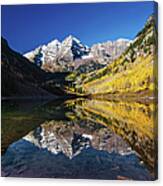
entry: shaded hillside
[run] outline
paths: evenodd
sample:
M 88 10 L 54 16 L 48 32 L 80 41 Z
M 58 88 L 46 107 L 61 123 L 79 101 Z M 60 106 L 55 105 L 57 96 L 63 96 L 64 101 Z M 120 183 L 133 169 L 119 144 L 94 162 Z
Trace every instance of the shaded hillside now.
M 1 62 L 2 76 L 1 74 L 2 82 L 2 96 L 6 97 L 11 96 L 49 96 L 50 94 L 46 91 L 40 88 L 39 85 L 45 78 L 45 73 L 33 64 L 29 63 L 29 61 L 24 57 L 20 54 L 10 49 L 6 40 L 2 38 L 1 41 L 2 51 L 1 58 Z
M 127 49 L 121 56 L 106 67 L 102 69 L 86 74 L 82 74 L 79 76 L 75 76 L 75 74 L 71 74 L 68 78 L 69 80 L 74 81 L 71 88 L 68 88 L 69 91 L 76 92 L 80 94 L 121 94 L 134 93 L 136 94 L 142 92 L 146 95 L 154 96 L 154 90 L 156 90 L 157 80 L 157 31 L 155 19 L 153 16 L 150 16 L 146 23 L 144 27 L 137 35 L 133 41 Z
M 10 49 L 6 40 L 2 38 L 1 40 L 2 52 L 1 56 L 2 82 L 2 96 L 5 97 L 13 97 L 17 96 L 26 97 L 44 97 L 57 95 L 59 96 L 63 96 L 65 95 L 64 88 L 65 81 L 65 77 L 68 73 L 47 73 L 39 68 L 38 66 L 32 63 L 30 63 L 28 59 L 24 57 L 20 54 Z

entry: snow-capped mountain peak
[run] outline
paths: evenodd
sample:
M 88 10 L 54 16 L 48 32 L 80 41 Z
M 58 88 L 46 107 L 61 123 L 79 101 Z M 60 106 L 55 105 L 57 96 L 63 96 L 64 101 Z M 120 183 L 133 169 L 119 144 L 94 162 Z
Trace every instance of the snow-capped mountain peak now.
M 101 43 L 95 44 L 90 48 L 82 43 L 80 40 L 72 35 L 69 35 L 61 42 L 56 39 L 53 40 L 47 44 L 38 47 L 34 50 L 23 55 L 26 57 L 32 62 L 33 62 L 39 66 L 44 70 L 53 72 L 56 71 L 70 71 L 76 67 L 74 66 L 79 66 L 79 65 L 75 63 L 85 64 L 87 62 L 94 62 L 95 63 L 104 65 L 109 63 L 119 56 L 129 45 L 131 41 L 127 39 L 120 38 L 114 41 L 108 41 L 104 43 Z M 83 62 L 81 61 L 84 60 Z
M 48 47 L 53 47 L 61 45 L 61 43 L 56 39 L 52 40 L 49 44 L 48 42 L 47 47 L 50 46 Z
M 73 41 L 80 44 L 82 42 L 80 40 L 75 37 L 71 35 L 70 35 L 66 37 L 63 42 L 73 42 Z

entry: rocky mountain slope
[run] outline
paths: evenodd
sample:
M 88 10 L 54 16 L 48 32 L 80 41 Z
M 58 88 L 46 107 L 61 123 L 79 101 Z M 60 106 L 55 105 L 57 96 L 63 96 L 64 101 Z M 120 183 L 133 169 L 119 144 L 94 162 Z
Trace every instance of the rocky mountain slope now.
M 72 86 L 68 91 L 77 92 L 80 94 L 126 94 L 124 95 L 130 94 L 141 93 L 149 96 L 154 96 L 155 92 L 157 83 L 157 31 L 155 18 L 152 16 L 150 16 L 145 25 L 143 29 L 139 32 L 135 38 L 130 44 L 130 45 L 121 56 L 116 59 L 111 63 L 105 67 L 99 70 L 90 73 L 77 75 L 75 74 L 71 74 L 68 79 L 75 82 Z
M 101 43 L 93 45 L 90 49 L 88 46 L 82 44 L 82 42 L 76 38 L 70 35 L 61 42 L 55 39 L 46 45 L 44 45 L 40 46 L 32 51 L 25 54 L 23 55 L 27 58 L 32 62 L 39 66 L 44 70 L 50 72 L 54 72 L 59 71 L 61 72 L 78 70 L 81 72 L 87 72 L 95 70 L 103 67 L 107 64 L 111 62 L 119 56 L 126 48 L 129 45 L 130 41 L 125 39 L 119 39 L 116 41 L 109 41 L 105 43 Z
M 70 35 L 66 38 L 65 39 L 62 43 L 55 39 L 46 45 L 40 46 L 33 51 L 29 52 L 24 55 L 26 57 L 32 62 L 36 64 L 46 71 L 54 72 L 57 71 L 71 71 L 71 69 L 73 66 L 74 65 L 73 62 L 75 59 L 80 59 L 84 56 L 87 56 L 89 52 L 89 48 L 85 46 L 76 38 Z
M 102 43 L 94 44 L 91 48 L 91 52 L 90 52 L 93 57 L 94 55 L 94 58 L 98 61 L 100 61 L 98 62 L 104 64 L 108 64 L 110 63 L 121 55 L 129 45 L 131 41 L 127 39 L 119 38 L 121 39 L 118 39 L 114 41 L 109 41 Z

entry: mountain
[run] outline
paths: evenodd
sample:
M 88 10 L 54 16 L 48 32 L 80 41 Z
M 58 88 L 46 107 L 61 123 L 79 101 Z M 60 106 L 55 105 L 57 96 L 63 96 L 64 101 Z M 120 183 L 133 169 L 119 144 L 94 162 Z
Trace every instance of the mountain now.
M 155 18 L 154 16 L 150 16 L 147 21 L 143 29 L 139 32 L 135 38 L 130 44 L 128 48 L 116 59 L 105 67 L 99 70 L 94 71 L 90 73 L 77 75 L 72 73 L 67 79 L 74 81 L 72 87 L 68 90 L 74 92 L 81 94 L 114 94 L 119 95 L 117 94 L 134 95 L 139 94 L 143 95 L 154 96 L 155 92 L 157 83 L 157 31 Z
M 55 39 L 46 45 L 39 46 L 34 50 L 24 55 L 24 57 L 10 49 L 6 41 L 2 38 L 2 95 L 6 96 L 21 95 L 28 95 L 47 94 L 47 91 L 54 94 L 57 90 L 59 95 L 65 93 L 65 88 L 68 94 L 89 95 L 113 94 L 120 95 L 118 94 L 133 95 L 138 94 L 151 96 L 153 97 L 155 93 L 157 82 L 157 31 L 155 18 L 151 15 L 142 30 L 137 35 L 133 41 L 125 39 L 119 39 L 115 41 L 110 41 L 103 43 L 95 44 L 90 48 L 82 44 L 82 42 L 73 36 L 69 36 L 61 42 Z
M 64 60 L 65 60 L 67 56 L 67 62 L 72 61 L 76 59 L 80 59 L 84 56 L 87 56 L 89 52 L 89 48 L 81 43 L 78 39 L 70 35 L 70 36 L 67 37 L 62 43 L 60 53 L 61 57 L 62 58 L 60 59 L 65 58 Z
M 43 90 L 40 86 L 41 82 L 44 81 L 45 77 L 46 76 L 44 71 L 40 69 L 35 65 L 29 62 L 29 60 L 24 57 L 20 54 L 16 52 L 9 48 L 7 41 L 5 39 L 1 38 L 1 65 L 2 91 L 2 96 L 6 97 L 11 96 L 50 96 L 52 95 L 45 90 Z
M 59 71 L 71 71 L 74 65 L 73 62 L 74 61 L 77 59 L 82 59 L 83 56 L 87 56 L 89 52 L 89 48 L 81 43 L 78 39 L 70 35 L 66 38 L 61 43 L 57 40 L 56 39 L 45 45 L 40 46 L 34 50 L 23 55 L 27 58 L 32 62 L 36 64 L 46 71 L 54 72 Z
M 88 72 L 99 69 L 103 67 L 109 62 L 109 63 L 113 61 L 113 59 L 117 58 L 126 48 L 130 42 L 129 40 L 125 39 L 119 39 L 116 41 L 109 41 L 105 43 L 97 44 L 93 45 L 90 49 L 88 46 L 82 44 L 82 42 L 76 38 L 70 35 L 61 42 L 55 39 L 46 45 L 43 45 L 38 47 L 32 51 L 25 54 L 23 55 L 27 58 L 32 62 L 39 66 L 44 70 L 50 72 L 54 72 L 58 71 L 61 72 L 74 71 L 78 70 L 80 72 Z
M 75 66 L 75 70 L 79 73 L 78 74 L 82 73 L 86 73 L 91 72 L 96 70 L 101 69 L 107 65 L 111 63 L 123 53 L 129 45 L 131 41 L 127 39 L 118 39 L 114 41 L 108 41 L 104 43 L 101 43 L 95 44 L 90 48 L 90 52 L 88 57 L 84 56 L 82 59 L 76 60 Z
M 102 64 L 106 64 L 110 63 L 121 55 L 129 45 L 131 41 L 127 39 L 119 38 L 121 39 L 118 39 L 114 41 L 108 41 L 104 43 L 102 43 L 94 44 L 91 48 L 91 52 L 92 56 Z

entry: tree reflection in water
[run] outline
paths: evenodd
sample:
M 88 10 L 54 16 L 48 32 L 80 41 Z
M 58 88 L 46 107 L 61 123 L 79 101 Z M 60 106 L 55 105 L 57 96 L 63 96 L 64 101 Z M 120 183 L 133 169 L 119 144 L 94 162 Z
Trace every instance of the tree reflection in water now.
M 123 179 L 146 180 L 152 180 L 157 176 L 155 175 L 156 149 L 155 122 L 156 118 L 154 104 L 151 102 L 140 103 L 140 102 L 96 100 L 92 99 L 78 99 L 66 101 L 57 105 L 52 102 L 32 109 L 30 115 L 35 116 L 27 120 L 33 122 L 35 117 L 40 115 L 41 121 L 37 122 L 37 127 L 26 135 L 22 134 L 22 140 L 19 132 L 19 140 L 12 143 L 2 157 L 2 176 L 44 177 L 77 178 L 110 179 Z M 1 144 L 7 144 L 4 137 Z M 12 122 L 13 114 L 12 117 L 8 119 L 8 123 Z M 8 131 L 7 135 L 11 135 L 12 131 Z M 15 123 L 15 127 L 19 129 L 20 121 L 19 126 Z

